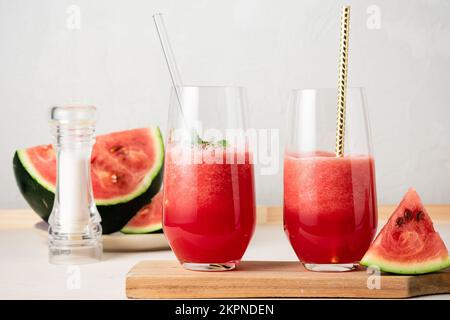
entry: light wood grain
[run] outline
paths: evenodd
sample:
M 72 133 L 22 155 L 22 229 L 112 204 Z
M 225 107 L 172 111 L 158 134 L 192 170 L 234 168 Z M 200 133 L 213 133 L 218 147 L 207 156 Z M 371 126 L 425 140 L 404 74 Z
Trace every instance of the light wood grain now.
M 404 298 L 429 294 L 450 293 L 450 271 L 415 276 L 381 275 L 381 289 L 368 289 L 367 284 L 370 275 L 363 269 L 358 271 L 341 273 L 322 273 L 306 271 L 299 262 L 253 261 L 243 261 L 236 270 L 225 272 L 199 272 L 184 270 L 179 263 L 172 261 L 142 261 L 136 265 L 129 271 L 126 281 L 126 293 L 129 298 L 262 298 L 298 298 L 311 297 L 322 298 L 326 297 L 355 298 Z
M 31 229 L 38 222 L 42 219 L 35 213 L 31 210 L 27 209 L 19 210 L 6 210 L 2 209 L 4 210 L 0 210 L 0 230 L 18 230 Z
M 38 215 L 29 209 L 0 209 L 0 230 L 23 229 L 32 228 L 40 219 Z M 259 206 L 257 209 L 257 220 L 258 224 L 281 225 L 283 220 L 283 208 L 280 206 Z M 435 223 L 450 223 L 450 205 L 425 205 L 432 218 Z M 394 205 L 381 205 L 378 210 L 379 220 L 386 220 L 397 207 Z

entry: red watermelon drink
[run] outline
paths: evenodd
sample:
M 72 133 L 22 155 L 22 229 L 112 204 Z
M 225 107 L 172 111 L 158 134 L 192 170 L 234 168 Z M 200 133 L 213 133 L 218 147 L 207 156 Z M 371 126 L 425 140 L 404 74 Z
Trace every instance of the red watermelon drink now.
M 241 259 L 253 234 L 255 226 L 255 202 L 253 168 L 250 159 L 250 153 L 246 151 L 231 151 L 219 146 L 210 146 L 205 148 L 200 145 L 184 147 L 169 145 L 166 154 L 164 182 L 164 198 L 163 221 L 164 232 L 176 256 L 185 268 L 193 270 L 227 270 L 234 269 Z M 207 153 L 216 155 L 216 161 L 207 161 Z
M 344 269 L 350 269 L 361 259 L 368 248 L 375 234 L 377 225 L 377 210 L 375 184 L 374 161 L 372 157 L 365 155 L 336 157 L 334 153 L 322 152 L 286 154 L 284 164 L 284 225 L 285 231 L 296 254 L 308 269 L 313 269 L 318 265 L 322 265 L 320 270 L 327 271 L 327 264 L 333 271 L 337 265 Z

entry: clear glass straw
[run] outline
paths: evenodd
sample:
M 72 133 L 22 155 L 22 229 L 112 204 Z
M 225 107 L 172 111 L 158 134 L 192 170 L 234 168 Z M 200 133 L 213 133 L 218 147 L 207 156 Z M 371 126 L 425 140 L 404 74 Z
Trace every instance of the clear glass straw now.
M 155 25 L 160 41 L 170 75 L 177 99 L 180 110 L 181 116 L 186 126 L 192 130 L 195 135 L 197 142 L 204 142 L 201 138 L 196 128 L 191 124 L 189 120 L 186 116 L 184 112 L 182 100 L 181 89 L 182 83 L 181 78 L 171 46 L 169 40 L 168 34 L 165 25 L 162 13 L 158 13 L 153 15 Z
M 172 82 L 183 117 L 184 118 L 183 110 L 181 100 L 181 95 L 180 88 L 182 85 L 180 74 L 176 62 L 169 40 L 162 13 L 158 13 L 153 15 L 155 25 L 160 41 L 165 58 L 168 68 Z

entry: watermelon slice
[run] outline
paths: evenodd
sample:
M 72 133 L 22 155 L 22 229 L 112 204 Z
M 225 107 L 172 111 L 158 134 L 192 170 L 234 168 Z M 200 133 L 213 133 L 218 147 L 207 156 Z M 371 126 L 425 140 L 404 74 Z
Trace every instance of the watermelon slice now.
M 149 233 L 158 231 L 162 230 L 162 224 L 163 202 L 163 192 L 161 191 L 156 195 L 154 196 L 150 204 L 145 206 L 127 223 L 125 227 L 121 229 L 121 232 L 127 234 L 138 234 Z
M 96 204 L 102 219 L 102 225 L 103 233 L 111 233 L 120 230 L 141 208 L 149 203 L 154 195 L 160 190 L 162 179 L 164 151 L 162 136 L 158 127 L 136 129 L 97 136 L 91 159 L 91 172 L 93 191 Z M 22 194 L 31 207 L 43 220 L 47 221 L 53 207 L 56 178 L 56 158 L 54 150 L 50 144 L 16 151 L 13 161 L 14 171 L 17 183 Z
M 410 189 L 370 247 L 361 261 L 361 264 L 367 266 L 378 266 L 382 271 L 401 274 L 420 274 L 432 272 L 440 270 L 450 266 L 450 260 L 447 249 L 439 234 L 435 230 L 431 219 L 423 205 L 417 193 L 414 189 Z

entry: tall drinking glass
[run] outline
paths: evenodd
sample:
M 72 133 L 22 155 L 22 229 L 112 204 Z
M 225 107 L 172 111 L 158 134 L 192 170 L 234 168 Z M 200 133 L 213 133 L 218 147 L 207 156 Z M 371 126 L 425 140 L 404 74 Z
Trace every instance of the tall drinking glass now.
M 284 229 L 297 256 L 307 269 L 315 271 L 345 271 L 354 269 L 368 248 L 375 234 L 377 225 L 377 209 L 374 160 L 372 155 L 370 129 L 364 90 L 360 88 L 349 88 L 347 92 L 347 104 L 344 143 L 344 157 L 335 156 L 337 89 L 317 89 L 297 90 L 293 92 L 289 114 L 289 130 L 284 159 Z
M 173 251 L 182 265 L 189 270 L 215 271 L 232 270 L 240 261 L 254 232 L 255 220 L 254 172 L 251 152 L 244 133 L 246 128 L 246 98 L 244 89 L 236 87 L 205 87 L 183 86 L 178 90 L 180 97 L 172 90 L 169 118 L 164 181 L 164 202 L 163 221 L 164 231 Z

